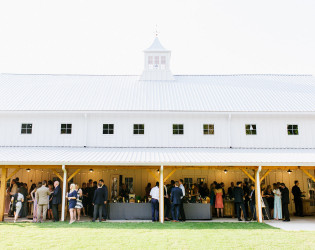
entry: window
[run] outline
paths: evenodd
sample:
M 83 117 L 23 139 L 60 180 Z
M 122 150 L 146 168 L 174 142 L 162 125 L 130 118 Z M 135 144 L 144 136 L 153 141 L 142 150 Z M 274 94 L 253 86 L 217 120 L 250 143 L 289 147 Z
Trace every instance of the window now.
M 133 190 L 133 178 L 131 177 L 126 177 L 125 180 L 125 184 L 128 190 Z
M 114 124 L 103 124 L 103 134 L 114 134 Z
M 25 124 L 27 123 L 21 125 L 21 134 L 32 134 L 32 124 Z
M 165 66 L 166 62 L 166 57 L 165 56 L 161 56 L 161 64 L 164 64 Z
M 72 132 L 72 124 L 61 124 L 61 134 L 71 134 Z
M 298 135 L 298 125 L 287 125 L 287 129 L 288 135 Z
M 184 134 L 184 125 L 182 124 L 173 124 L 173 134 L 175 135 L 180 134 Z
M 148 62 L 149 66 L 151 64 L 153 64 L 153 56 L 149 56 L 148 58 Z
M 257 134 L 256 125 L 254 124 L 247 124 L 245 125 L 246 135 L 255 135 Z
M 184 178 L 184 184 L 187 184 L 189 189 L 190 187 L 191 189 L 191 187 L 193 183 L 192 178 Z
M 155 56 L 154 59 L 154 64 L 157 65 L 159 64 L 159 56 Z
M 153 56 L 149 56 L 148 59 L 148 63 L 149 69 L 153 69 Z
M 204 135 L 213 135 L 214 133 L 214 124 L 204 124 L 203 127 L 203 131 Z
M 134 124 L 133 133 L 134 134 L 144 134 L 144 124 Z
M 166 57 L 165 56 L 161 56 L 161 69 L 164 70 L 165 69 L 166 61 Z

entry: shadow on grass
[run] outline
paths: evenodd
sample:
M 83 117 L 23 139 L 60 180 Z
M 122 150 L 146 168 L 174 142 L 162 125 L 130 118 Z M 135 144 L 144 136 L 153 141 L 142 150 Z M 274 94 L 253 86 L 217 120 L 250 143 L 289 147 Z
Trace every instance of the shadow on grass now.
M 130 230 L 134 229 L 161 230 L 166 230 L 170 229 L 183 230 L 187 229 L 192 230 L 203 230 L 207 229 L 214 230 L 222 230 L 226 229 L 229 230 L 233 229 L 238 230 L 250 230 L 255 229 L 259 230 L 264 229 L 272 229 L 279 230 L 279 229 L 263 223 L 252 222 L 248 223 L 226 222 L 192 222 L 180 223 L 166 222 L 163 224 L 159 223 L 141 222 L 101 222 L 103 223 L 96 222 L 94 223 L 90 222 L 86 222 L 74 223 L 70 225 L 69 222 L 45 223 L 30 223 L 26 222 L 16 223 L 11 223 L 5 222 L 0 224 L 0 230 L 1 226 L 10 225 L 10 226 L 27 228 L 45 228 L 49 229 L 68 228 L 80 228 L 103 229 L 125 229 Z

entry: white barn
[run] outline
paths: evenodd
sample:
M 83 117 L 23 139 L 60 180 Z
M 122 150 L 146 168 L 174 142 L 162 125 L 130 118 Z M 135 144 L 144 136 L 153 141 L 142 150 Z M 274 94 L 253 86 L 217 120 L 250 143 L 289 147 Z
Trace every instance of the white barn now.
M 256 183 L 257 188 L 263 179 L 267 185 L 278 181 L 283 182 L 290 188 L 296 178 L 301 181 L 301 190 L 308 191 L 311 180 L 314 181 L 315 155 L 315 77 L 311 75 L 173 75 L 170 69 L 171 52 L 162 47 L 157 36 L 153 43 L 144 53 L 144 70 L 142 75 L 37 75 L 0 74 L 0 154 L 1 184 L 18 175 L 22 181 L 31 184 L 43 179 L 58 177 L 62 180 L 69 180 L 73 178 L 75 182 L 81 184 L 89 179 L 103 178 L 110 189 L 113 178 L 131 179 L 135 193 L 143 196 L 145 187 L 148 182 L 154 183 L 155 179 L 167 182 L 171 179 L 190 178 L 195 183 L 199 177 L 208 183 L 225 181 L 227 189 L 229 182 L 247 179 Z M 0 202 L 1 202 L 0 219 L 3 219 L 3 210 L 5 185 L 1 185 Z M 293 203 L 289 209 L 293 212 Z

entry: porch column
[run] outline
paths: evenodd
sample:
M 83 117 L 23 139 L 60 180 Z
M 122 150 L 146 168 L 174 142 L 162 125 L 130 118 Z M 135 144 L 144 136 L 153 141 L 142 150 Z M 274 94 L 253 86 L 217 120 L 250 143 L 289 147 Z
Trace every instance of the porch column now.
M 160 175 L 159 190 L 159 221 L 162 223 L 164 223 L 164 178 L 163 174 L 164 168 L 162 164 L 160 167 L 160 172 L 159 170 Z
M 1 178 L 0 196 L 0 221 L 4 221 L 4 210 L 5 204 L 6 186 L 6 182 L 7 170 L 4 165 L 3 167 L 2 165 Z
M 261 167 L 260 165 L 256 171 L 255 169 L 255 190 L 256 208 L 256 213 L 257 221 L 260 223 L 262 223 L 262 206 L 261 199 L 262 199 L 261 195 L 260 178 Z
M 66 198 L 67 182 L 67 171 L 64 164 L 63 166 L 62 164 L 62 169 L 64 173 L 63 176 L 63 181 L 62 198 L 62 204 L 61 217 L 61 221 L 65 221 L 65 217 L 66 203 Z

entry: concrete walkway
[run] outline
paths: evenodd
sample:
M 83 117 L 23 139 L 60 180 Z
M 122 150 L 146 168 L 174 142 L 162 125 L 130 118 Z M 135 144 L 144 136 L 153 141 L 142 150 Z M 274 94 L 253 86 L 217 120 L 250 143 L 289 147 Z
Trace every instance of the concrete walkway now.
M 291 217 L 291 221 L 290 222 L 276 221 L 278 220 L 263 221 L 267 224 L 274 227 L 282 229 L 288 231 L 315 231 L 315 217 L 313 216 L 307 216 L 303 217 Z

